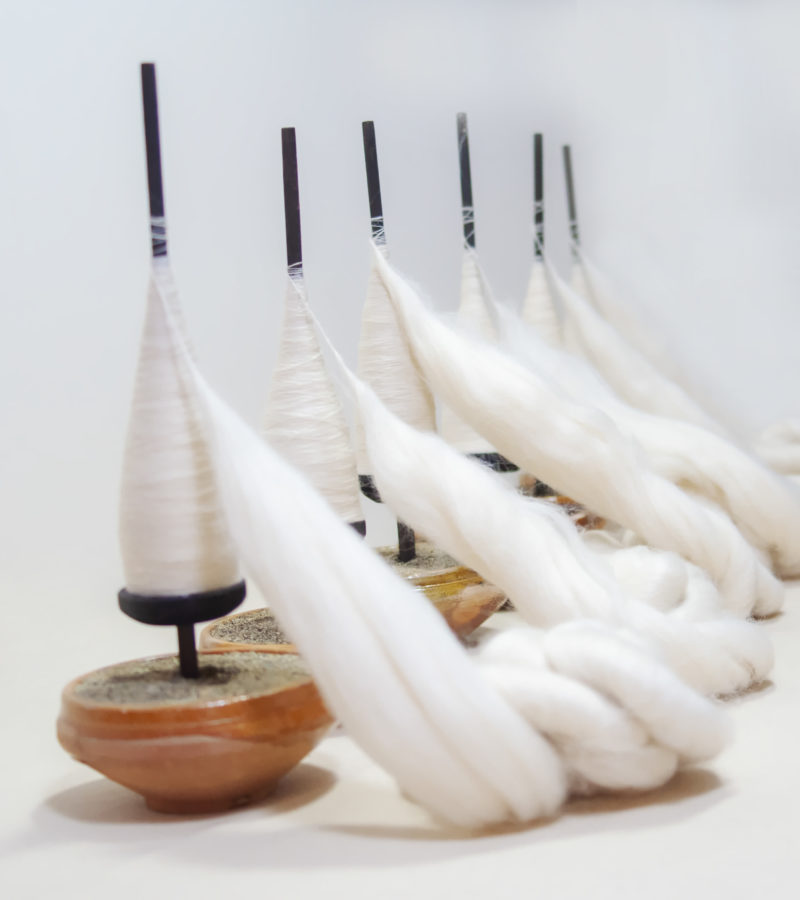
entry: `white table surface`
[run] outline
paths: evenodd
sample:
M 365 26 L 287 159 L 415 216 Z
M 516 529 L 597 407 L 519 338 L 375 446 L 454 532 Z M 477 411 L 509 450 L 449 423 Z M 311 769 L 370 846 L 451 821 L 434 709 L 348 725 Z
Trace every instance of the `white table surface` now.
M 329 737 L 284 781 L 270 801 L 222 815 L 181 818 L 151 813 L 140 798 L 72 760 L 56 743 L 54 728 L 61 685 L 84 670 L 127 657 L 168 650 L 171 635 L 127 621 L 112 609 L 77 628 L 66 604 L 52 613 L 53 626 L 34 639 L 30 612 L 11 613 L 2 681 L 11 700 L 2 739 L 4 796 L 0 812 L 0 895 L 9 899 L 50 897 L 210 897 L 247 891 L 249 896 L 276 898 L 437 898 L 441 897 L 640 898 L 796 898 L 800 896 L 800 773 L 800 583 L 789 587 L 785 614 L 763 625 L 774 638 L 778 658 L 772 684 L 728 704 L 738 729 L 735 742 L 716 762 L 681 774 L 661 790 L 646 795 L 598 798 L 573 803 L 554 821 L 470 836 L 438 828 L 423 811 L 401 797 L 392 781 L 345 736 Z M 43 670 L 31 679 L 21 677 L 34 658 Z M 495 615 L 492 627 L 505 627 L 516 614 Z

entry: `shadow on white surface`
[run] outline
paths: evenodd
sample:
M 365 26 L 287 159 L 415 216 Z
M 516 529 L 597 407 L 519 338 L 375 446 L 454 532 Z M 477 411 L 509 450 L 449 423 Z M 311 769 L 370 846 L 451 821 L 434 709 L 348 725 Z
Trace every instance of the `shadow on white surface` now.
M 52 813 L 83 823 L 99 825 L 138 825 L 142 823 L 152 823 L 162 825 L 179 825 L 194 821 L 212 821 L 236 813 L 236 808 L 222 813 L 175 816 L 152 811 L 145 804 L 141 796 L 105 778 L 100 779 L 67 789 L 48 798 L 40 809 L 40 820 L 46 818 Z M 270 815 L 289 812 L 315 800 L 330 790 L 336 782 L 336 776 L 326 769 L 302 762 L 279 782 L 274 792 L 248 809 L 268 808 Z
M 724 799 L 729 792 L 713 772 L 703 769 L 685 770 L 661 789 L 646 794 L 602 796 L 571 802 L 560 817 L 529 824 L 468 832 L 437 825 L 399 795 L 390 795 L 379 785 L 360 784 L 357 790 L 331 791 L 338 781 L 330 771 L 304 763 L 286 777 L 271 798 L 258 805 L 215 816 L 171 817 L 149 811 L 139 796 L 102 778 L 50 796 L 34 813 L 33 828 L 14 842 L 14 851 L 23 852 L 41 844 L 94 844 L 101 852 L 123 857 L 154 854 L 165 862 L 220 869 L 267 869 L 278 870 L 364 867 L 373 869 L 415 863 L 432 864 L 474 855 L 502 852 L 603 831 L 630 832 L 691 820 Z M 380 824 L 363 820 L 382 817 Z
M 569 802 L 560 816 L 523 824 L 512 824 L 474 831 L 462 830 L 445 827 L 413 827 L 374 825 L 366 826 L 330 826 L 330 830 L 337 833 L 355 835 L 371 839 L 377 838 L 410 841 L 469 842 L 473 851 L 476 847 L 476 842 L 512 836 L 526 838 L 547 839 L 548 830 L 558 833 L 559 837 L 566 833 L 573 834 L 598 827 L 597 817 L 610 814 L 640 811 L 646 813 L 646 818 L 638 816 L 615 820 L 614 826 L 638 828 L 648 824 L 659 826 L 687 818 L 717 803 L 725 793 L 723 783 L 715 773 L 707 769 L 696 768 L 681 771 L 666 785 L 657 790 L 644 793 L 619 793 L 589 797 Z

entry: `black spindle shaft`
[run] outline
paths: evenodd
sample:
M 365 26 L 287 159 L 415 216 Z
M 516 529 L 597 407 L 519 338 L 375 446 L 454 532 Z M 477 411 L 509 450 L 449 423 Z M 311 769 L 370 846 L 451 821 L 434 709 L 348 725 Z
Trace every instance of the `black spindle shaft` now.
M 149 197 L 152 253 L 153 258 L 163 257 L 167 256 L 167 248 L 161 161 L 159 124 L 155 67 L 154 63 L 141 63 L 141 79 Z
M 467 121 L 466 113 L 458 113 L 457 118 L 457 128 L 462 208 L 462 225 L 465 244 L 471 248 L 475 248 L 475 236 L 474 213 Z
M 362 124 L 362 133 L 368 193 L 372 237 L 374 242 L 379 245 L 385 245 L 386 240 L 378 162 L 374 122 L 365 120 Z
M 567 195 L 569 226 L 573 255 L 577 257 L 577 249 L 580 243 L 575 197 L 573 174 L 571 155 L 571 149 L 569 145 L 563 145 L 563 162 Z
M 199 672 L 198 659 L 195 641 L 194 624 L 183 624 L 177 626 L 178 636 L 179 660 L 181 675 L 186 678 L 195 678 L 199 677 Z
M 370 215 L 372 240 L 379 246 L 383 247 L 386 243 L 385 226 L 383 213 L 376 140 L 374 122 L 365 120 L 362 124 L 362 133 Z M 398 520 L 397 524 L 398 544 L 398 559 L 402 562 L 408 562 L 416 557 L 416 545 L 414 531 Z M 382 502 L 371 475 L 359 475 L 360 488 L 363 494 L 375 502 Z
M 298 278 L 302 276 L 302 248 L 297 158 L 295 128 L 282 128 L 282 139 L 283 181 L 287 264 L 290 276 Z
M 534 194 L 533 213 L 534 235 L 534 255 L 537 260 L 543 259 L 544 245 L 544 189 L 543 166 L 543 141 L 541 132 L 533 135 L 533 180 Z
M 398 545 L 398 560 L 401 562 L 408 562 L 416 557 L 416 549 L 415 534 L 413 530 L 398 519 L 397 523 Z

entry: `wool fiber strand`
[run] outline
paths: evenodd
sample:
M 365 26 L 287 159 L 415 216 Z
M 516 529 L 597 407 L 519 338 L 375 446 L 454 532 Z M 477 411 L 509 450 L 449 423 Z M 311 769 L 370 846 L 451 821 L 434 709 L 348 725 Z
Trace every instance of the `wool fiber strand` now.
M 763 679 L 773 664 L 769 639 L 759 626 L 733 619 L 718 603 L 712 610 L 705 603 L 694 610 L 695 620 L 670 614 L 679 602 L 676 598 L 647 598 L 649 605 L 624 592 L 611 567 L 583 543 L 566 515 L 546 502 L 523 498 L 495 474 L 454 451 L 436 436 L 417 433 L 389 413 L 366 386 L 355 383 L 374 475 L 382 497 L 398 516 L 423 532 L 437 545 L 505 590 L 525 618 L 537 627 L 548 627 L 576 618 L 589 617 L 636 632 L 686 681 L 705 694 L 726 694 L 740 691 Z M 672 578 L 671 586 L 684 594 L 689 588 L 687 568 L 676 556 L 661 563 L 682 570 L 683 581 Z M 661 590 L 668 589 L 671 581 L 661 577 Z
M 699 494 L 723 508 L 749 542 L 771 557 L 774 568 L 782 577 L 800 574 L 800 493 L 796 486 L 770 469 L 746 450 L 723 436 L 695 424 L 642 411 L 620 400 L 587 361 L 546 345 L 538 334 L 507 309 L 498 306 L 497 315 L 503 346 L 519 361 L 565 391 L 576 401 L 591 403 L 609 416 L 622 434 L 635 439 L 655 472 L 685 490 Z
M 638 445 L 621 434 L 606 414 L 576 402 L 498 350 L 455 333 L 427 310 L 411 286 L 376 254 L 379 267 L 418 363 L 434 390 L 501 452 L 551 485 L 594 511 L 636 532 L 654 547 L 673 551 L 710 572 L 730 608 L 739 615 L 774 613 L 782 603 L 783 589 L 758 555 L 722 511 L 700 498 L 691 497 L 653 471 Z

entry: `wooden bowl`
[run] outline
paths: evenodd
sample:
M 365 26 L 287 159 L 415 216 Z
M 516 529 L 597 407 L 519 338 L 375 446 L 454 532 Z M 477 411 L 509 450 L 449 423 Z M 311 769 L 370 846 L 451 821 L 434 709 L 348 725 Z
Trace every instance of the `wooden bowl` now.
M 301 659 L 240 653 L 200 653 L 201 680 L 219 676 L 224 682 L 218 693 L 172 700 L 141 698 L 142 690 L 153 690 L 150 678 L 178 681 L 189 694 L 200 691 L 193 679 L 180 679 L 176 657 L 152 657 L 101 669 L 74 680 L 64 688 L 57 728 L 58 740 L 71 755 L 111 779 L 143 795 L 150 809 L 174 813 L 205 813 L 225 810 L 264 797 L 322 738 L 333 721 Z M 247 666 L 250 687 L 244 693 L 227 673 Z
M 421 573 L 408 566 L 397 566 L 395 570 L 433 603 L 443 616 L 450 627 L 460 638 L 466 637 L 504 604 L 506 598 L 501 590 L 485 582 L 479 574 L 466 567 L 456 565 L 441 569 L 428 569 Z M 202 649 L 233 650 L 247 649 L 267 653 L 297 653 L 296 648 L 281 631 L 269 609 L 264 608 L 231 615 L 207 625 L 200 635 L 199 644 Z M 270 635 L 268 641 L 263 638 L 264 634 Z

